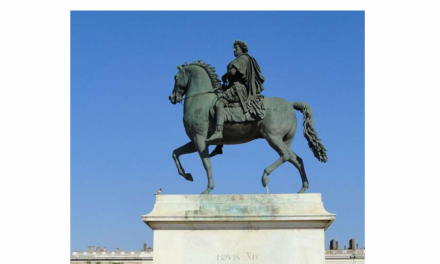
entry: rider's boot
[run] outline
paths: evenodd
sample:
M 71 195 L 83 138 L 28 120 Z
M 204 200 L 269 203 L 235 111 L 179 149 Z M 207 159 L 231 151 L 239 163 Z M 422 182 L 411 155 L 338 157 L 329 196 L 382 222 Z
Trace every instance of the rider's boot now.
M 212 137 L 210 137 L 205 141 L 208 142 L 209 142 L 222 139 L 223 137 L 223 133 L 222 135 L 223 129 L 223 125 L 216 125 L 216 129 L 215 133 L 210 136 Z

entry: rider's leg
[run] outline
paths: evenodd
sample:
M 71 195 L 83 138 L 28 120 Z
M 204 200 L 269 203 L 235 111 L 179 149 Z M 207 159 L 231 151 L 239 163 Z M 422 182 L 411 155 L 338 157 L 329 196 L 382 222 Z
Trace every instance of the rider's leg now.
M 214 134 L 206 140 L 208 142 L 221 139 L 223 138 L 223 133 L 222 135 L 223 130 L 224 116 L 224 102 L 221 101 L 223 100 L 218 100 L 216 103 L 215 108 L 216 106 L 216 129 Z

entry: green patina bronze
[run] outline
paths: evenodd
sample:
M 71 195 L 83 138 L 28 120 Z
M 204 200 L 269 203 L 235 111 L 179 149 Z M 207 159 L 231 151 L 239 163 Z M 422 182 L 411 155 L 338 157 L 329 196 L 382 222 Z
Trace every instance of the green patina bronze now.
M 196 61 L 192 63 L 178 66 L 179 71 L 175 77 L 175 83 L 173 91 L 169 98 L 173 105 L 184 100 L 184 126 L 190 142 L 173 151 L 173 158 L 176 164 L 179 174 L 189 181 L 193 181 L 192 175 L 184 171 L 179 159 L 181 155 L 198 152 L 201 158 L 208 177 L 208 188 L 201 194 L 209 194 L 214 187 L 210 158 L 221 153 L 224 144 L 230 145 L 246 143 L 255 139 L 265 138 L 271 146 L 281 157 L 263 171 L 262 183 L 265 188 L 270 180 L 268 175 L 286 161 L 294 165 L 299 171 L 302 181 L 302 187 L 298 193 L 304 193 L 309 186 L 302 159 L 293 152 L 290 147 L 296 131 L 297 121 L 294 109 L 300 111 L 303 115 L 304 134 L 312 151 L 317 159 L 322 162 L 327 162 L 326 150 L 320 141 L 314 128 L 312 111 L 309 105 L 301 101 L 291 103 L 283 99 L 262 96 L 264 78 L 256 60 L 247 53 L 248 49 L 247 45 L 241 41 L 234 41 L 234 54 L 236 58 L 228 65 L 226 74 L 222 76 L 223 86 L 221 83 L 213 67 L 201 61 Z M 215 150 L 209 155 L 208 145 L 216 145 Z

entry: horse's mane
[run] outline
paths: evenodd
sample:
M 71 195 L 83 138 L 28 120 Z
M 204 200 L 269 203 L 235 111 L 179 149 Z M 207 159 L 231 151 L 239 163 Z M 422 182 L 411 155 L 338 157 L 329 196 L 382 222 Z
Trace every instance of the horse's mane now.
M 219 79 L 214 67 L 209 64 L 205 63 L 200 60 L 197 60 L 189 64 L 185 63 L 186 64 L 182 65 L 183 67 L 187 66 L 194 65 L 198 66 L 204 69 L 207 73 L 211 81 L 212 86 L 214 90 L 221 88 L 221 84 L 220 79 Z

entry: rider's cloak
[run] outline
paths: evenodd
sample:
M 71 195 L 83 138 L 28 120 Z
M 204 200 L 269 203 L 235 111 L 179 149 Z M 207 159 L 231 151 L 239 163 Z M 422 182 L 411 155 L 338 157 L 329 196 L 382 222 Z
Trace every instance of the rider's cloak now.
M 248 54 L 242 54 L 238 56 L 233 60 L 229 63 L 227 67 L 228 71 L 234 68 L 240 73 L 235 75 L 239 78 L 235 80 L 245 85 L 248 89 L 248 99 L 249 101 L 254 99 L 264 90 L 263 83 L 265 79 L 261 72 L 261 70 L 257 62 L 253 57 Z

